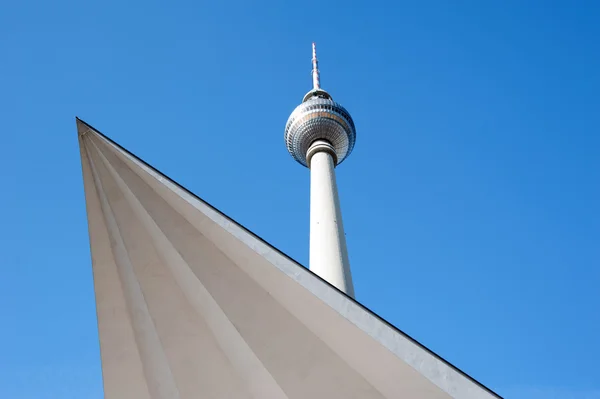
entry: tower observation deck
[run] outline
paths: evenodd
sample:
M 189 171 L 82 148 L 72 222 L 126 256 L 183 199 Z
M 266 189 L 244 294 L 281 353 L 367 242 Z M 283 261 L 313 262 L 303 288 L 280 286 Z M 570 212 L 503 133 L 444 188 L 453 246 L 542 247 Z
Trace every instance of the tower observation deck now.
M 311 170 L 310 209 L 310 253 L 309 266 L 312 271 L 347 294 L 353 297 L 354 293 L 335 175 L 335 167 L 344 161 L 352 151 L 356 140 L 356 132 L 354 123 L 348 111 L 338 103 L 334 102 L 330 94 L 321 88 L 315 42 L 312 46 L 312 70 L 313 88 L 304 97 L 302 102 L 290 115 L 285 128 L 285 140 L 288 151 L 294 159 Z

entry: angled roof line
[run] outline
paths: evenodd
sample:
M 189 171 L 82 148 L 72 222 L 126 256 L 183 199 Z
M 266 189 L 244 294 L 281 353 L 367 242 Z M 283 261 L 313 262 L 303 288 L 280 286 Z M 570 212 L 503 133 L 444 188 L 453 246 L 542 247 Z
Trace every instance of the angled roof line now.
M 369 308 L 356 300 L 322 278 L 307 268 L 290 256 L 280 250 L 266 240 L 256 234 L 249 229 L 197 195 L 167 175 L 158 170 L 148 163 L 107 136 L 95 127 L 76 116 L 76 121 L 83 124 L 94 131 L 121 150 L 126 153 L 157 173 L 164 176 L 174 184 L 224 217 L 237 225 L 249 234 L 265 244 L 298 266 L 303 268 L 312 275 L 343 295 L 348 299 L 374 316 L 386 325 L 412 342 L 419 347 L 443 362 L 456 371 L 489 393 L 503 399 L 500 395 L 471 376 L 406 333 L 380 316 Z

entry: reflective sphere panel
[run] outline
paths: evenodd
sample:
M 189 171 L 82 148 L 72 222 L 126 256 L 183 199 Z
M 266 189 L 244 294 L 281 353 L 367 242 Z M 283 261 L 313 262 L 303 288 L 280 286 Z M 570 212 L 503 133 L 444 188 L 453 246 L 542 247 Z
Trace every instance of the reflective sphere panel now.
M 287 122 L 285 130 L 285 140 L 288 151 L 302 165 L 307 166 L 306 154 L 311 144 L 316 140 L 322 139 L 331 143 L 335 150 L 339 164 L 350 154 L 354 146 L 356 138 L 355 126 L 348 112 L 340 105 L 329 99 L 314 97 L 299 105 L 291 114 Z

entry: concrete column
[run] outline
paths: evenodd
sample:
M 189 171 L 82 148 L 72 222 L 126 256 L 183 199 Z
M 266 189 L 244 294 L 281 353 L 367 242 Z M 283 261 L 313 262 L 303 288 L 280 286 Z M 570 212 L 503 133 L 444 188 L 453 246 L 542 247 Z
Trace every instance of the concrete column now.
M 312 271 L 353 298 L 354 292 L 343 225 L 335 175 L 336 156 L 333 147 L 327 141 L 319 140 L 312 144 L 307 153 L 307 162 L 311 171 L 310 204 L 310 247 L 309 266 Z

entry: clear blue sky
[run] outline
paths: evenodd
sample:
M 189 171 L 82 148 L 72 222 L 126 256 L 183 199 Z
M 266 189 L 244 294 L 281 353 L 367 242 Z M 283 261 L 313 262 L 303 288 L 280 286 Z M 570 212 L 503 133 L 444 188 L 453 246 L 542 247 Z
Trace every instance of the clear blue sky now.
M 288 156 L 282 139 L 286 118 L 310 88 L 310 42 L 317 41 L 323 86 L 354 115 L 358 136 L 354 153 L 338 170 L 338 181 L 358 300 L 504 397 L 600 399 L 600 55 L 600 3 L 592 1 L 517 1 L 323 2 L 295 1 L 250 2 L 148 1 L 85 1 L 4 1 L 0 15 L 0 129 L 3 150 L 0 159 L 0 398 L 102 398 L 101 374 L 84 196 L 74 117 L 80 117 L 305 265 L 308 259 L 309 173 Z

